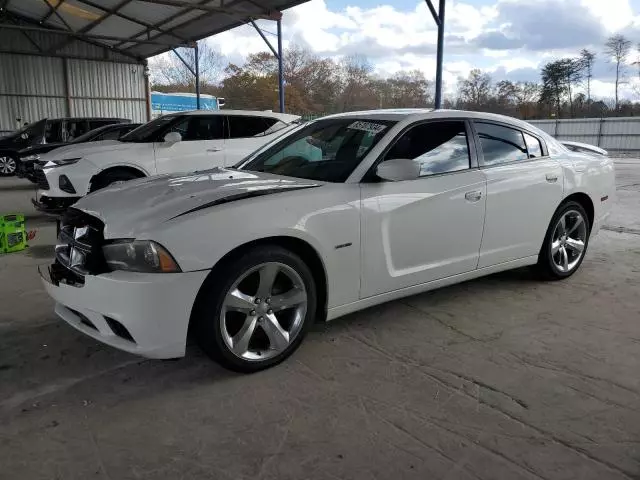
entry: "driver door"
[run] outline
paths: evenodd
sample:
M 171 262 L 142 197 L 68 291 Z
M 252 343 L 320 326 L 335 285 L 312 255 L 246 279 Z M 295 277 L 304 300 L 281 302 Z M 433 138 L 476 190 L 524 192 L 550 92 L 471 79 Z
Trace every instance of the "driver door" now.
M 417 124 L 402 133 L 381 160 L 410 159 L 420 163 L 420 178 L 398 182 L 382 181 L 374 176 L 361 185 L 361 242 L 362 248 L 361 299 L 467 272 L 477 269 L 486 205 L 486 180 L 482 172 L 478 170 L 474 145 L 468 124 L 463 120 L 437 120 Z
M 163 134 L 163 138 L 168 132 L 178 132 L 182 137 L 181 141 L 169 145 L 161 139 L 154 144 L 156 160 L 157 173 L 191 172 L 208 169 L 218 166 L 225 166 L 225 121 L 223 115 L 186 115 Z

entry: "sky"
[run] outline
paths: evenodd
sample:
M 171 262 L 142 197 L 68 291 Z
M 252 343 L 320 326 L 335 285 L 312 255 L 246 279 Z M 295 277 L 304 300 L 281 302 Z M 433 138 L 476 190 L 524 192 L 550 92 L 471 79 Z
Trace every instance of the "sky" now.
M 472 68 L 479 68 L 490 73 L 494 80 L 539 81 L 541 65 L 558 58 L 577 55 L 581 49 L 587 48 L 597 53 L 592 91 L 594 97 L 613 97 L 614 68 L 603 53 L 603 44 L 611 34 L 622 33 L 635 43 L 628 67 L 628 83 L 622 86 L 622 96 L 634 100 L 640 100 L 636 92 L 640 83 L 638 66 L 631 64 L 639 58 L 636 47 L 640 41 L 640 0 L 446 0 L 444 76 L 446 95 L 455 94 L 457 78 L 467 75 Z M 292 42 L 305 47 L 320 55 L 336 58 L 352 54 L 366 55 L 378 75 L 387 76 L 399 71 L 419 69 L 431 80 L 435 75 L 436 28 L 424 0 L 313 0 L 283 12 L 283 41 L 285 47 Z M 266 45 L 251 26 L 244 26 L 210 38 L 209 42 L 231 61 L 240 63 L 248 54 L 266 50 Z M 273 33 L 276 28 L 274 22 L 263 21 L 258 24 L 266 31 Z M 266 33 L 274 42 L 276 37 Z M 436 9 L 439 1 L 433 0 Z

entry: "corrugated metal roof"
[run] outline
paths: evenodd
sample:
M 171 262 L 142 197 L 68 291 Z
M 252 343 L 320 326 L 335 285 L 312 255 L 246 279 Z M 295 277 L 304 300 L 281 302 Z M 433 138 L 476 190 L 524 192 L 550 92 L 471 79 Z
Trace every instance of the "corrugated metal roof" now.
M 76 39 L 80 39 L 104 46 L 119 53 L 139 58 L 146 58 L 169 50 L 173 47 L 184 45 L 247 23 L 252 19 L 268 18 L 278 19 L 282 10 L 304 3 L 309 0 L 7 0 L 4 11 L 0 10 L 0 28 L 15 28 L 16 19 L 22 24 L 31 24 L 31 32 L 37 32 L 40 27 L 64 32 L 68 38 L 57 45 L 61 51 Z

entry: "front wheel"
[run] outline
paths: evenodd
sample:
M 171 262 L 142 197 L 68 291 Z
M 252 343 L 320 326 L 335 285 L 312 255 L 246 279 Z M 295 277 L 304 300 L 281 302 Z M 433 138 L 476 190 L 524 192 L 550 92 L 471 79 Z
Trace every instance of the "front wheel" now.
M 17 163 L 15 158 L 6 154 L 0 154 L 0 176 L 11 176 L 15 175 Z
M 297 254 L 278 246 L 263 246 L 254 248 L 222 269 L 216 270 L 203 286 L 200 296 L 199 307 L 194 318 L 197 341 L 207 354 L 226 368 L 236 371 L 248 373 L 265 369 L 283 361 L 299 347 L 308 328 L 313 322 L 316 311 L 317 294 L 313 275 L 304 261 Z
M 567 202 L 559 207 L 554 215 L 550 224 L 539 256 L 538 269 L 547 279 L 556 280 L 567 278 L 577 271 L 583 261 L 588 245 L 590 230 L 589 219 L 583 207 L 578 202 Z

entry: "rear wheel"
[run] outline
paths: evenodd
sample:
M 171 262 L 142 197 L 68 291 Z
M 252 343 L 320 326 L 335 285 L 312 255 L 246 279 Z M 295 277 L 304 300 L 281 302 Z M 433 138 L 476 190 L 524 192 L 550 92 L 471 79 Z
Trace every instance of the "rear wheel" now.
M 559 207 L 550 224 L 539 256 L 538 269 L 548 279 L 556 280 L 569 277 L 579 269 L 587 249 L 590 231 L 589 219 L 583 207 L 578 202 L 567 202 Z
M 310 270 L 301 258 L 286 249 L 276 246 L 265 246 L 255 248 L 223 269 L 218 271 L 203 285 L 198 309 L 194 318 L 198 343 L 208 355 L 228 369 L 247 373 L 262 370 L 283 361 L 298 348 L 316 312 L 316 287 Z
M 11 176 L 15 175 L 17 163 L 15 158 L 7 154 L 0 154 L 0 176 Z
M 117 169 L 115 170 L 106 171 L 100 174 L 92 181 L 91 186 L 91 192 L 99 190 L 113 184 L 118 183 L 124 182 L 135 179 L 140 178 L 140 175 L 136 175 L 135 173 L 125 170 L 119 170 Z

